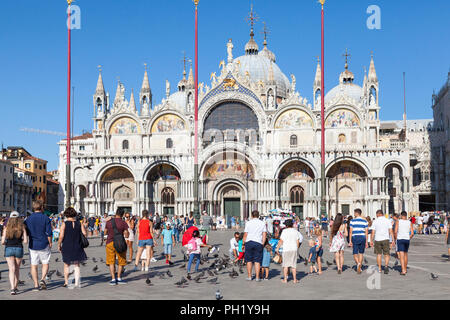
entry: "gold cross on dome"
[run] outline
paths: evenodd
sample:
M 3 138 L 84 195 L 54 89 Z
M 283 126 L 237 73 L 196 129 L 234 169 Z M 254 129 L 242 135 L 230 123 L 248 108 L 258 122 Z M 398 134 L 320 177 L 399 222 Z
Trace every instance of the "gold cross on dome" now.
M 264 27 L 262 32 L 260 33 L 263 34 L 264 34 L 264 40 L 267 40 L 267 36 L 270 35 L 270 31 L 267 27 L 267 26 L 266 22 L 263 22 Z
M 247 19 L 247 20 L 249 23 L 252 29 L 253 29 L 255 22 L 258 21 L 259 17 L 253 12 L 253 4 L 251 4 L 251 10 L 248 18 Z
M 186 57 L 186 53 L 187 52 L 183 51 L 183 56 L 182 63 L 183 61 L 184 72 L 186 72 L 186 62 L 188 62 L 187 58 Z

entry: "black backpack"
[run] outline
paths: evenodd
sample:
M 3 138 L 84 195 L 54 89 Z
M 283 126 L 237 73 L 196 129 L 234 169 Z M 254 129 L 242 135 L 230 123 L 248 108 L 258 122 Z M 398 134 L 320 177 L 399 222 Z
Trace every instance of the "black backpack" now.
M 116 226 L 115 219 L 114 217 L 111 221 L 114 230 L 113 245 L 117 253 L 122 253 L 127 251 L 127 245 L 124 237 L 123 234 L 119 233 Z

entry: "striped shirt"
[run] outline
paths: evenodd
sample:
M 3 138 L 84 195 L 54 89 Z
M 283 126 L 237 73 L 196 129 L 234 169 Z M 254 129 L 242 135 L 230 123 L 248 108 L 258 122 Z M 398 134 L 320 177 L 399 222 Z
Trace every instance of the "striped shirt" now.
M 366 219 L 359 217 L 361 218 L 356 218 L 351 220 L 350 225 L 350 226 L 352 229 L 353 227 L 352 236 L 365 236 L 365 232 L 368 228 L 368 223 Z

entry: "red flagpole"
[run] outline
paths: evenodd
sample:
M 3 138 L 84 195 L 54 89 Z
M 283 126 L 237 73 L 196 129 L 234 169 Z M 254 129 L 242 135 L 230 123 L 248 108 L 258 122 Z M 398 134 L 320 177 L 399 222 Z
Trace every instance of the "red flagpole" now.
M 66 174 L 66 207 L 70 207 L 71 201 L 71 174 L 70 170 L 71 162 L 71 4 L 73 0 L 67 0 L 68 6 L 68 19 L 67 23 L 68 31 L 68 66 L 67 89 L 67 152 Z
M 325 97 L 324 74 L 324 8 L 325 0 L 319 0 L 322 6 L 321 15 L 321 77 L 321 210 L 321 214 L 327 215 L 326 210 L 326 199 L 325 195 L 326 191 L 325 178 Z
M 198 169 L 199 171 L 198 158 L 198 102 L 199 104 L 198 97 L 198 8 L 199 0 L 194 0 L 195 8 L 195 139 L 194 146 L 195 149 L 194 162 L 194 213 L 198 220 L 199 216 L 199 174 Z

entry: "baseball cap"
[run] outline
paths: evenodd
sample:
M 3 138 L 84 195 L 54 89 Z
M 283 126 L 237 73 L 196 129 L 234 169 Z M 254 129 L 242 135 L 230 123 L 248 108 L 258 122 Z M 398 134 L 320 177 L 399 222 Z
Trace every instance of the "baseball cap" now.
M 108 214 L 108 216 L 115 216 L 115 212 L 113 211 L 109 211 Z
M 20 214 L 16 211 L 14 211 L 10 213 L 10 218 L 16 218 L 20 217 Z

